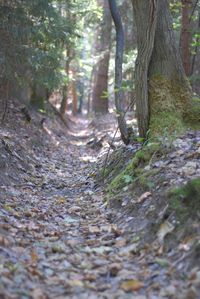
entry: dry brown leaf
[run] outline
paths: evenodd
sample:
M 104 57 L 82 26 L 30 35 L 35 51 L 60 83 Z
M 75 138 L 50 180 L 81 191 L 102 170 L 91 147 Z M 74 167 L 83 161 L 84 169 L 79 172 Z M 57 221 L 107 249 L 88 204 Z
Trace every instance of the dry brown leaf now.
M 117 226 L 113 224 L 111 227 L 112 231 L 115 235 L 117 237 L 121 235 L 122 233 L 122 232 Z
M 167 220 L 165 221 L 161 224 L 159 229 L 157 233 L 157 236 L 160 243 L 163 243 L 164 239 L 166 235 L 174 230 L 175 226 L 172 224 Z
M 73 207 L 69 208 L 68 212 L 71 214 L 76 213 L 81 211 L 81 207 L 77 206 L 71 206 Z
M 47 297 L 41 289 L 38 288 L 34 289 L 31 293 L 32 299 L 47 299 Z
M 121 270 L 122 266 L 121 264 L 117 263 L 112 263 L 109 267 L 110 273 L 112 276 L 116 276 L 119 271 Z
M 123 238 L 118 239 L 115 243 L 116 247 L 121 247 L 119 248 L 126 246 L 127 242 L 127 240 Z
M 100 231 L 99 227 L 97 226 L 90 226 L 89 228 L 89 232 L 92 233 L 99 233 Z
M 37 264 L 38 260 L 38 256 L 36 252 L 34 251 L 36 250 L 32 250 L 30 254 L 31 259 L 31 263 L 33 264 Z
M 137 291 L 144 287 L 144 283 L 140 282 L 142 281 L 134 280 L 126 280 L 128 281 L 124 281 L 121 285 L 120 288 L 127 292 L 133 291 Z
M 69 239 L 71 240 L 67 240 L 66 244 L 72 247 L 73 247 L 79 244 L 79 241 L 76 239 Z
M 152 195 L 151 192 L 146 192 L 144 193 L 138 198 L 137 203 L 141 203 L 146 200 L 146 199 Z
M 71 280 L 66 283 L 68 284 L 72 287 L 83 287 L 84 285 L 84 283 L 80 280 L 78 280 L 74 279 L 76 280 Z
M 0 235 L 0 245 L 3 246 L 9 246 L 10 244 L 9 240 L 4 236 L 2 235 Z

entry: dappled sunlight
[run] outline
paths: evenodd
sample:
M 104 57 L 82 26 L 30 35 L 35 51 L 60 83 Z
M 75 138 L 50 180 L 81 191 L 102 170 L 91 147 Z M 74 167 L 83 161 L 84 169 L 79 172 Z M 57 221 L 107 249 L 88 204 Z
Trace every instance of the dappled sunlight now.
M 80 156 L 79 160 L 86 163 L 89 162 L 96 162 L 97 161 L 97 157 L 86 155 L 85 155 L 81 157 Z
M 53 132 L 50 130 L 46 124 L 43 124 L 43 130 L 49 135 L 52 140 L 54 145 L 57 147 L 61 144 L 60 143 L 57 139 Z
M 200 114 L 200 34 L 200 1 L 173 0 L 167 1 L 127 0 L 44 0 L 0 0 L 0 229 L 0 299 L 174 299 L 200 299 Z

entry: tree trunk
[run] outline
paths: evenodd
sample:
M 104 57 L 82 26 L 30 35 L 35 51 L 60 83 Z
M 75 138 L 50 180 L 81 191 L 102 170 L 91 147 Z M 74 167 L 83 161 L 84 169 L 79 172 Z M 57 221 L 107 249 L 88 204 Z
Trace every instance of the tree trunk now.
M 193 53 L 191 66 L 192 84 L 193 91 L 200 95 L 200 45 L 200 38 L 198 34 L 198 32 L 200 32 L 200 7 L 198 7 L 198 15 L 196 27 L 195 29 L 195 33 L 197 33 L 197 35 L 195 39 L 194 40 L 195 46 L 193 49 Z
M 69 82 L 64 85 L 63 90 L 62 99 L 60 109 L 61 116 L 64 117 L 66 111 L 67 105 L 68 89 Z M 67 61 L 66 59 L 65 70 L 66 75 L 69 79 L 70 62 L 71 61 L 70 52 L 71 52 L 69 46 L 66 51 L 66 54 L 67 58 L 66 56 Z
M 190 29 L 190 14 L 192 6 L 192 0 L 182 0 L 182 23 L 181 32 L 180 43 L 181 53 L 183 64 L 184 69 L 187 76 L 190 76 L 191 72 L 191 67 L 190 58 L 191 60 L 190 51 L 190 45 L 192 37 L 192 35 Z
M 99 56 L 97 63 L 94 67 L 96 71 L 93 71 L 94 76 L 93 80 L 92 103 L 92 108 L 95 113 L 104 114 L 108 112 L 108 74 L 110 55 L 110 50 L 111 28 L 111 18 L 109 10 L 107 3 L 107 0 L 99 1 L 102 6 L 104 10 L 103 15 L 103 19 L 97 31 L 96 39 L 95 44 L 95 54 Z
M 157 12 L 158 0 L 132 0 L 135 20 L 137 29 L 137 34 L 138 54 L 136 62 L 135 71 L 135 84 L 136 104 L 139 133 L 141 137 L 145 137 L 149 126 L 149 114 L 148 91 L 148 70 L 151 57 L 154 45 L 154 41 L 156 28 L 157 18 Z
M 186 122 L 193 121 L 199 121 L 199 116 L 195 115 L 193 108 L 193 104 L 191 101 L 191 89 L 187 79 L 183 68 L 181 59 L 173 32 L 172 27 L 172 22 L 169 10 L 169 3 L 165 0 L 154 1 L 144 0 L 132 0 L 133 4 L 138 34 L 138 56 L 137 63 L 144 65 L 144 61 L 141 61 L 142 57 L 141 51 L 145 51 L 146 47 L 149 48 L 153 47 L 147 71 L 146 69 L 140 71 L 148 78 L 139 83 L 138 80 L 142 80 L 142 74 L 136 71 L 136 79 L 138 91 L 136 89 L 136 97 L 143 94 L 142 89 L 147 88 L 144 111 L 140 107 L 145 120 L 145 125 L 147 124 L 149 118 L 149 126 L 144 126 L 138 121 L 140 135 L 144 137 L 149 127 L 152 136 L 168 133 L 180 132 L 184 130 Z M 152 5 L 151 9 L 152 13 L 147 16 L 154 16 L 155 23 L 149 22 L 149 18 L 145 17 L 147 13 L 147 6 L 150 10 L 150 5 Z M 155 35 L 153 43 L 151 36 L 149 42 L 146 32 L 150 33 L 150 30 L 155 26 Z M 141 103 L 145 100 L 142 98 L 137 98 L 137 103 Z M 149 106 L 149 111 L 147 116 L 146 110 Z M 146 52 L 150 55 L 150 50 Z M 154 30 L 152 29 L 152 35 Z
M 130 142 L 129 134 L 128 130 L 124 116 L 125 116 L 125 114 L 123 110 L 123 100 L 122 79 L 122 65 L 123 61 L 124 41 L 124 34 L 123 27 L 121 19 L 115 0 L 109 0 L 109 4 L 112 17 L 115 25 L 116 33 L 116 45 L 115 66 L 115 90 L 114 88 L 115 94 L 115 104 L 117 112 L 117 116 L 119 128 L 121 135 L 121 137 L 124 143 L 127 144 Z
M 78 99 L 77 94 L 76 83 L 73 79 L 71 83 L 72 97 L 72 113 L 75 117 L 77 115 L 78 109 Z

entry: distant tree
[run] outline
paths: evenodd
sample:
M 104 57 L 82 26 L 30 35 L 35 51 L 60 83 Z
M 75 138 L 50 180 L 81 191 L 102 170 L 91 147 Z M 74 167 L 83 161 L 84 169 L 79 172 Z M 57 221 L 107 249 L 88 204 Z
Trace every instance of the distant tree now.
M 180 40 L 181 54 L 184 69 L 187 76 L 189 76 L 191 73 L 191 54 L 190 47 L 192 39 L 192 34 L 190 25 L 190 21 L 191 13 L 193 5 L 192 0 L 182 0 L 181 3 L 181 8 L 182 13 L 181 24 L 182 24 L 181 29 L 181 36 Z
M 107 0 L 98 0 L 99 5 L 103 8 L 103 14 L 101 22 L 97 26 L 96 34 L 94 43 L 95 51 L 94 55 L 96 56 L 97 61 L 94 67 L 92 74 L 92 108 L 95 113 L 103 114 L 108 112 L 108 74 L 110 55 L 110 51 L 111 29 L 111 18 Z
M 40 98 L 47 95 L 46 91 L 51 90 L 58 86 L 63 80 L 63 75 L 60 70 L 63 59 L 63 47 L 71 42 L 71 40 L 75 34 L 75 24 L 71 23 L 60 15 L 58 1 L 46 0 L 45 1 L 35 0 L 31 1 L 27 0 L 2 0 L 0 3 L 0 37 L 1 41 L 0 56 L 0 81 L 7 87 L 9 83 L 9 94 L 14 87 L 14 95 L 18 88 L 22 88 L 25 83 L 32 89 L 31 94 L 32 101 L 39 101 L 44 99 Z

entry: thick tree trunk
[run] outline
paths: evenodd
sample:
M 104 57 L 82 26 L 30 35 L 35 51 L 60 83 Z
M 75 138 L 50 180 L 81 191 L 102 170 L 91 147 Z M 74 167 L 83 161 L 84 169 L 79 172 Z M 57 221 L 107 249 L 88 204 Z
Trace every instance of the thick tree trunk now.
M 190 118 L 191 98 L 191 91 L 190 86 L 185 74 L 177 44 L 173 33 L 171 15 L 170 17 L 168 1 L 164 0 L 160 0 L 159 2 L 157 23 L 155 36 L 154 47 L 149 68 L 149 82 L 150 86 L 149 93 L 150 115 L 150 128 L 154 134 L 161 133 L 165 130 L 171 133 L 177 132 L 183 130 L 185 121 Z
M 165 133 L 172 133 L 184 130 L 186 122 L 191 121 L 194 115 L 191 99 L 191 89 L 187 79 L 183 68 L 181 59 L 173 32 L 171 17 L 169 11 L 169 2 L 165 0 L 154 1 L 144 0 L 133 1 L 135 15 L 137 12 L 137 19 L 140 15 L 141 24 L 137 23 L 139 45 L 146 45 L 147 48 L 152 46 L 152 37 L 149 43 L 145 43 L 146 33 L 145 28 L 148 28 L 152 23 L 149 24 L 148 18 L 145 18 L 146 12 L 145 8 L 150 2 L 155 5 L 152 12 L 154 16 L 156 11 L 157 17 L 153 47 L 147 71 L 147 90 L 144 111 L 143 115 L 147 123 L 149 115 L 149 126 L 145 127 L 139 128 L 141 136 L 145 135 L 147 128 L 150 128 L 151 135 L 160 135 Z M 136 95 L 141 94 L 146 82 L 140 82 L 139 90 Z M 144 64 L 141 60 L 143 56 L 138 53 L 137 64 Z M 139 72 L 136 72 L 136 82 L 143 77 L 138 76 Z M 144 99 L 140 98 L 136 101 L 141 103 Z M 146 110 L 149 106 L 149 112 L 147 117 Z M 143 46 L 140 51 L 145 51 L 145 46 Z M 140 2 L 138 5 L 134 2 Z M 144 74 L 146 75 L 145 71 L 143 70 Z
M 98 60 L 95 66 L 94 65 L 95 70 L 93 72 L 94 76 L 93 79 L 92 102 L 92 107 L 94 112 L 98 114 L 104 114 L 108 112 L 108 74 L 110 55 L 110 50 L 111 28 L 111 18 L 108 5 L 106 0 L 100 0 L 99 3 L 104 9 L 103 15 L 103 19 L 98 29 L 95 44 L 95 55 L 99 56 Z
M 191 66 L 190 59 L 191 61 L 190 49 L 190 45 L 192 37 L 192 35 L 190 29 L 190 16 L 192 5 L 192 0 L 182 0 L 182 21 L 181 34 L 180 43 L 181 53 L 183 64 L 184 69 L 187 76 L 189 76 L 191 73 Z
M 192 84 L 193 91 L 200 95 L 200 45 L 199 47 L 200 42 L 200 38 L 198 34 L 197 33 L 197 37 L 194 39 L 195 45 L 195 46 L 193 49 L 193 53 L 191 66 Z M 196 33 L 200 32 L 200 6 L 198 9 L 198 15 L 197 22 L 195 30 Z
M 124 33 L 121 18 L 115 0 L 109 0 L 109 4 L 112 17 L 115 25 L 116 33 L 116 45 L 115 66 L 115 104 L 117 111 L 117 116 L 119 128 L 121 135 L 121 137 L 124 143 L 127 144 L 130 142 L 129 132 L 126 123 L 124 116 L 125 112 L 123 110 L 123 104 L 124 98 L 123 100 L 122 79 L 122 66 L 123 62 L 124 40 Z
M 151 57 L 154 45 L 154 40 L 156 28 L 157 18 L 157 12 L 158 0 L 132 0 L 135 19 L 137 30 L 138 56 L 137 57 L 135 71 L 135 82 L 136 104 L 137 114 L 139 133 L 141 137 L 145 137 L 148 129 L 149 123 L 149 114 L 148 91 L 148 70 Z

